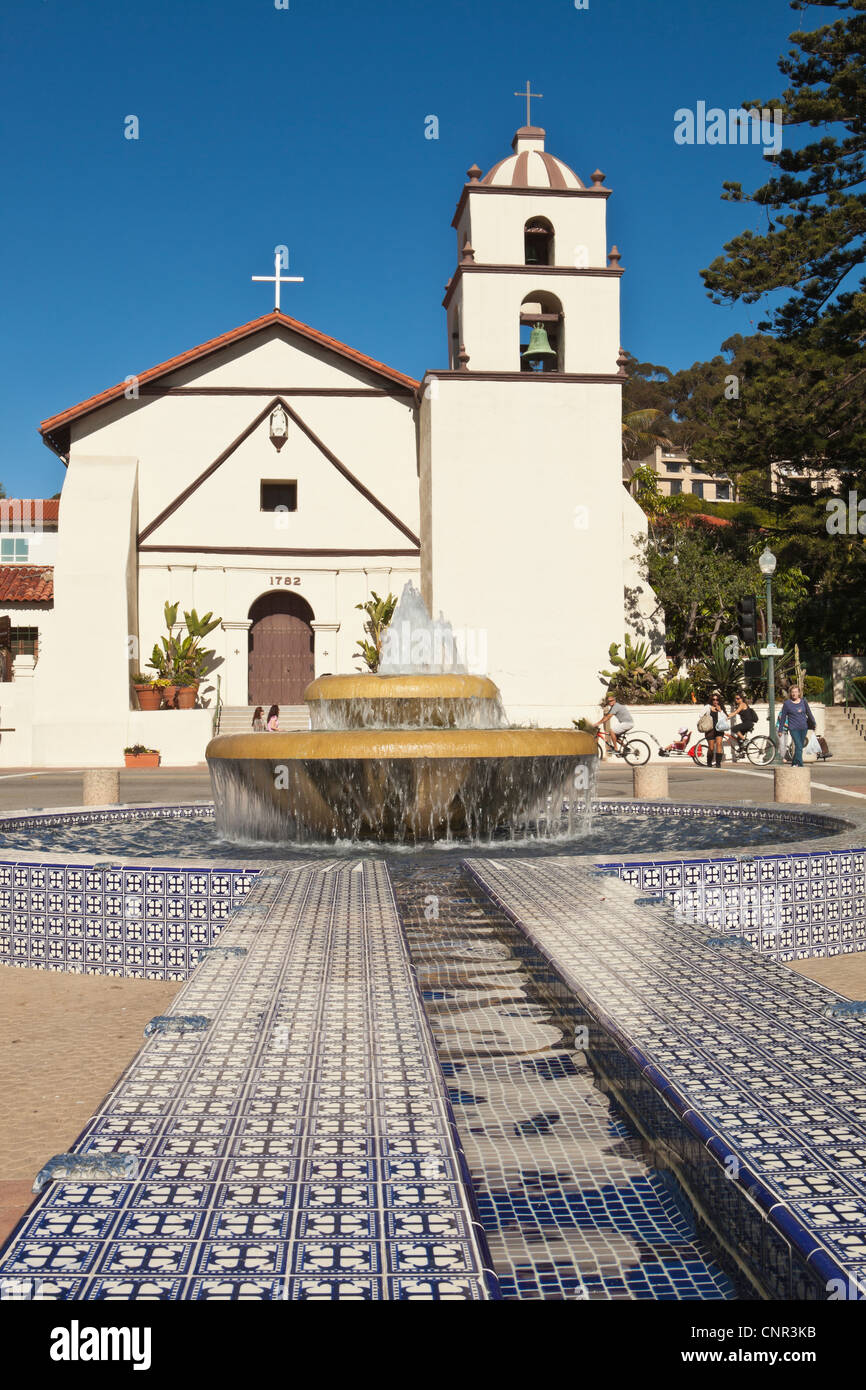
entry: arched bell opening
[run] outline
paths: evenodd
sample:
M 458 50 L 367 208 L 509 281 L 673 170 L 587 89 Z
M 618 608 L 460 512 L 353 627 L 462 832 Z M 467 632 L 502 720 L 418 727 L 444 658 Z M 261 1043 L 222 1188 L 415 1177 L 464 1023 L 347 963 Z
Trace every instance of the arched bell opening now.
M 554 230 L 549 220 L 544 217 L 531 217 L 524 225 L 524 263 L 528 265 L 551 266 L 555 265 L 554 254 Z
M 521 305 L 520 316 L 520 370 L 525 372 L 546 373 L 564 371 L 564 316 L 561 303 L 556 296 L 545 291 L 536 291 L 526 296 Z

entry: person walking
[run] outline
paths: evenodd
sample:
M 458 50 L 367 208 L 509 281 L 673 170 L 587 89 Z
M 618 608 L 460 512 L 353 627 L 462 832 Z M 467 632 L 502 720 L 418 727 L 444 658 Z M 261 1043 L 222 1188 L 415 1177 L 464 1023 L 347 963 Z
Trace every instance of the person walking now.
M 710 701 L 703 709 L 698 724 L 699 731 L 705 734 L 707 745 L 707 766 L 720 768 L 723 760 L 723 737 L 731 726 L 719 692 L 713 692 Z M 706 724 L 708 718 L 711 722 L 708 728 Z
M 816 728 L 814 716 L 808 703 L 802 696 L 800 686 L 792 685 L 779 713 L 777 724 L 777 731 L 780 735 L 786 728 L 794 744 L 793 766 L 803 766 L 803 752 L 808 730 Z
M 254 711 L 252 719 L 252 732 L 261 732 L 265 730 L 265 725 L 263 715 L 263 707 L 257 706 Z
M 266 727 L 268 732 L 275 733 L 279 731 L 279 707 L 274 704 L 269 708 Z

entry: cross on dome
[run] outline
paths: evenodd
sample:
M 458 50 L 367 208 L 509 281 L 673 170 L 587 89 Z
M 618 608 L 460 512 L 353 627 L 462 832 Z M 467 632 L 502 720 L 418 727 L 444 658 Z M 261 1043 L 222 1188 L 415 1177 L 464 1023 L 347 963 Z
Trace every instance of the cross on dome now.
M 538 99 L 543 99 L 543 94 L 533 93 L 531 90 L 531 83 L 527 80 L 525 92 L 515 92 L 514 96 L 526 99 L 526 126 L 530 127 L 532 123 L 531 120 L 531 101 L 533 98 Z

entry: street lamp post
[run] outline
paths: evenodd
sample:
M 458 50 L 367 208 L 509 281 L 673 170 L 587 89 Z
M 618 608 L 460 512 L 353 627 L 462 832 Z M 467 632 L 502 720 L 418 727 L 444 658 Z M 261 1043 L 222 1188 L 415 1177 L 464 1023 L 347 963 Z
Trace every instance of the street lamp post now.
M 772 579 L 777 563 L 775 556 L 767 546 L 759 558 L 759 567 L 766 580 L 766 644 L 769 650 L 768 660 L 768 695 L 769 735 L 774 748 L 773 764 L 781 763 L 778 734 L 775 727 L 775 666 L 772 615 Z

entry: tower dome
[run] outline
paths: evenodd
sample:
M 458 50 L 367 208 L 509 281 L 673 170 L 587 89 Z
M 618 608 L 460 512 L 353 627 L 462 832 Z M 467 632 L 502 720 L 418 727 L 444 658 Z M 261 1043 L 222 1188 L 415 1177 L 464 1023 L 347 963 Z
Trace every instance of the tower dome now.
M 512 143 L 513 153 L 493 166 L 480 182 L 484 185 L 498 187 L 580 190 L 585 188 L 585 184 L 568 165 L 544 149 L 545 130 L 539 127 L 525 126 L 517 130 Z

